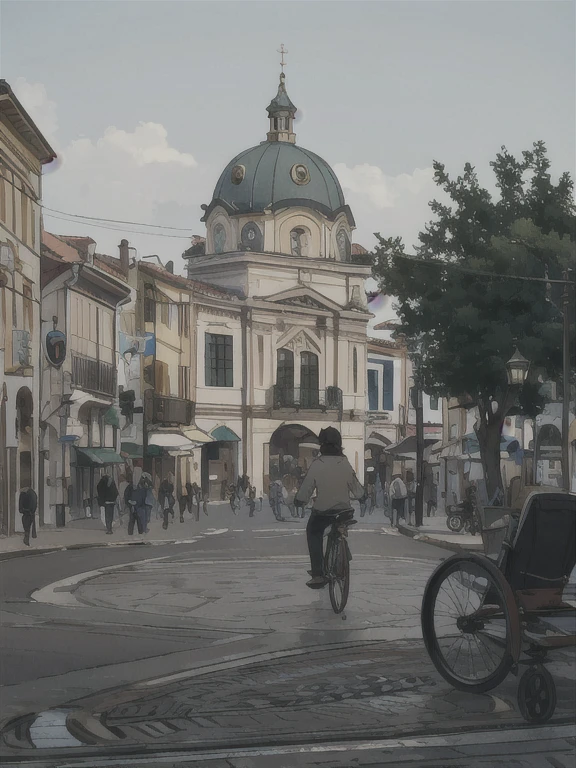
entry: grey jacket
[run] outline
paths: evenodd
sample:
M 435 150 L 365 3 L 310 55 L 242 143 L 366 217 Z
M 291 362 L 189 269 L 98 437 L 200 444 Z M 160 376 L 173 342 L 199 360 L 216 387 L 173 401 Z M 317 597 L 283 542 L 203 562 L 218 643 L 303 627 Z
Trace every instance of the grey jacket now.
M 317 495 L 313 503 L 313 510 L 320 513 L 337 513 L 341 511 L 351 509 L 350 497 L 361 499 L 365 494 L 364 488 L 358 480 L 346 456 L 319 456 L 314 460 L 295 497 L 294 502 L 298 505 L 306 505 L 315 490 Z

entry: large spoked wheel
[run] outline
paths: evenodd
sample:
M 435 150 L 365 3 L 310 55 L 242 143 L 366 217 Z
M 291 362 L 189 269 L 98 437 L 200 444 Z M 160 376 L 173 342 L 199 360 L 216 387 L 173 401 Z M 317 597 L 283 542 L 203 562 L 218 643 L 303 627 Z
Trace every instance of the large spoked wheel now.
M 447 526 L 449 530 L 456 533 L 461 531 L 464 525 L 464 521 L 461 515 L 457 514 L 450 514 L 447 519 Z
M 329 592 L 331 604 L 335 613 L 341 613 L 344 609 L 348 600 L 350 581 L 350 572 L 348 554 L 345 540 L 339 536 L 329 536 L 325 562 L 325 572 L 329 582 Z
M 423 636 L 428 653 L 438 672 L 455 688 L 463 691 L 479 693 L 490 690 L 502 682 L 520 655 L 521 638 L 519 613 L 512 590 L 497 567 L 484 556 L 471 553 L 467 555 L 455 555 L 442 562 L 431 576 L 425 589 L 421 617 Z
M 553 716 L 557 703 L 556 688 L 552 676 L 543 665 L 534 665 L 527 669 L 520 680 L 517 697 L 520 711 L 525 720 L 532 723 L 545 723 Z

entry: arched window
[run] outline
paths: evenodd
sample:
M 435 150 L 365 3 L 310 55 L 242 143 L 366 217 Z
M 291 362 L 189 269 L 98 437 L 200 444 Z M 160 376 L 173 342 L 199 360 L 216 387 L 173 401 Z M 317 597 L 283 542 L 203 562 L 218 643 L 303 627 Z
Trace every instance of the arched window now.
M 353 392 L 356 394 L 358 390 L 358 361 L 357 348 L 358 347 L 354 346 L 353 351 Z
M 290 236 L 291 254 L 297 256 L 308 256 L 309 238 L 307 231 L 303 228 L 299 227 L 292 230 Z
M 251 251 L 261 252 L 263 246 L 261 229 L 253 222 L 249 222 L 242 228 L 241 237 L 241 242 L 243 247 Z
M 306 351 L 301 353 L 301 364 L 300 403 L 302 407 L 318 407 L 319 403 L 319 372 L 318 355 Z
M 336 237 L 338 248 L 340 260 L 344 262 L 349 262 L 351 255 L 351 246 L 350 239 L 347 232 L 344 228 L 340 228 L 337 233 Z
M 281 407 L 294 406 L 294 355 L 292 351 L 288 349 L 283 348 L 278 350 L 277 355 L 277 373 L 276 378 L 277 386 L 276 385 L 278 403 Z
M 214 249 L 215 253 L 219 254 L 224 252 L 226 245 L 226 232 L 224 227 L 221 223 L 217 223 L 214 227 L 213 231 Z

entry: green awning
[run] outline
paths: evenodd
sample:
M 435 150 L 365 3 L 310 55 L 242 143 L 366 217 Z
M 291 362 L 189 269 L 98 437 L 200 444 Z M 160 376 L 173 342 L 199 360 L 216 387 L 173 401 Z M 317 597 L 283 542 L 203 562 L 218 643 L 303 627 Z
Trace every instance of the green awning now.
M 240 441 L 240 437 L 233 432 L 232 430 L 225 426 L 221 426 L 213 429 L 210 433 L 215 440 L 221 442 L 235 442 Z
M 133 442 L 122 442 L 121 447 L 121 454 L 126 458 L 134 458 L 138 459 L 143 457 L 143 446 Z
M 116 408 L 112 406 L 105 412 L 104 417 L 104 423 L 116 427 L 120 427 L 118 412 Z
M 80 466 L 101 466 L 111 464 L 122 464 L 126 461 L 111 448 L 76 448 L 77 464 Z

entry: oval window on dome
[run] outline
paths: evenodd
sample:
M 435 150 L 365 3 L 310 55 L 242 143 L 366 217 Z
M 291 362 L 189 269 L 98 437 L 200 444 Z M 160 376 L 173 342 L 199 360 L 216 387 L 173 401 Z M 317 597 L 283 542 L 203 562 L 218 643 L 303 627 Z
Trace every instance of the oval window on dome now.
M 261 230 L 255 222 L 249 222 L 242 228 L 241 235 L 241 241 L 243 248 L 253 251 L 261 252 L 263 247 Z
M 214 226 L 213 231 L 214 249 L 215 253 L 219 254 L 224 252 L 226 245 L 226 233 L 225 229 L 223 225 L 218 223 Z
M 294 182 L 299 185 L 305 185 L 309 183 L 310 179 L 310 174 L 308 169 L 306 165 L 300 163 L 292 166 L 291 171 L 291 177 Z
M 245 166 L 241 165 L 236 165 L 232 168 L 231 175 L 231 180 L 233 184 L 238 185 L 244 180 L 245 174 L 245 170 L 246 172 Z

